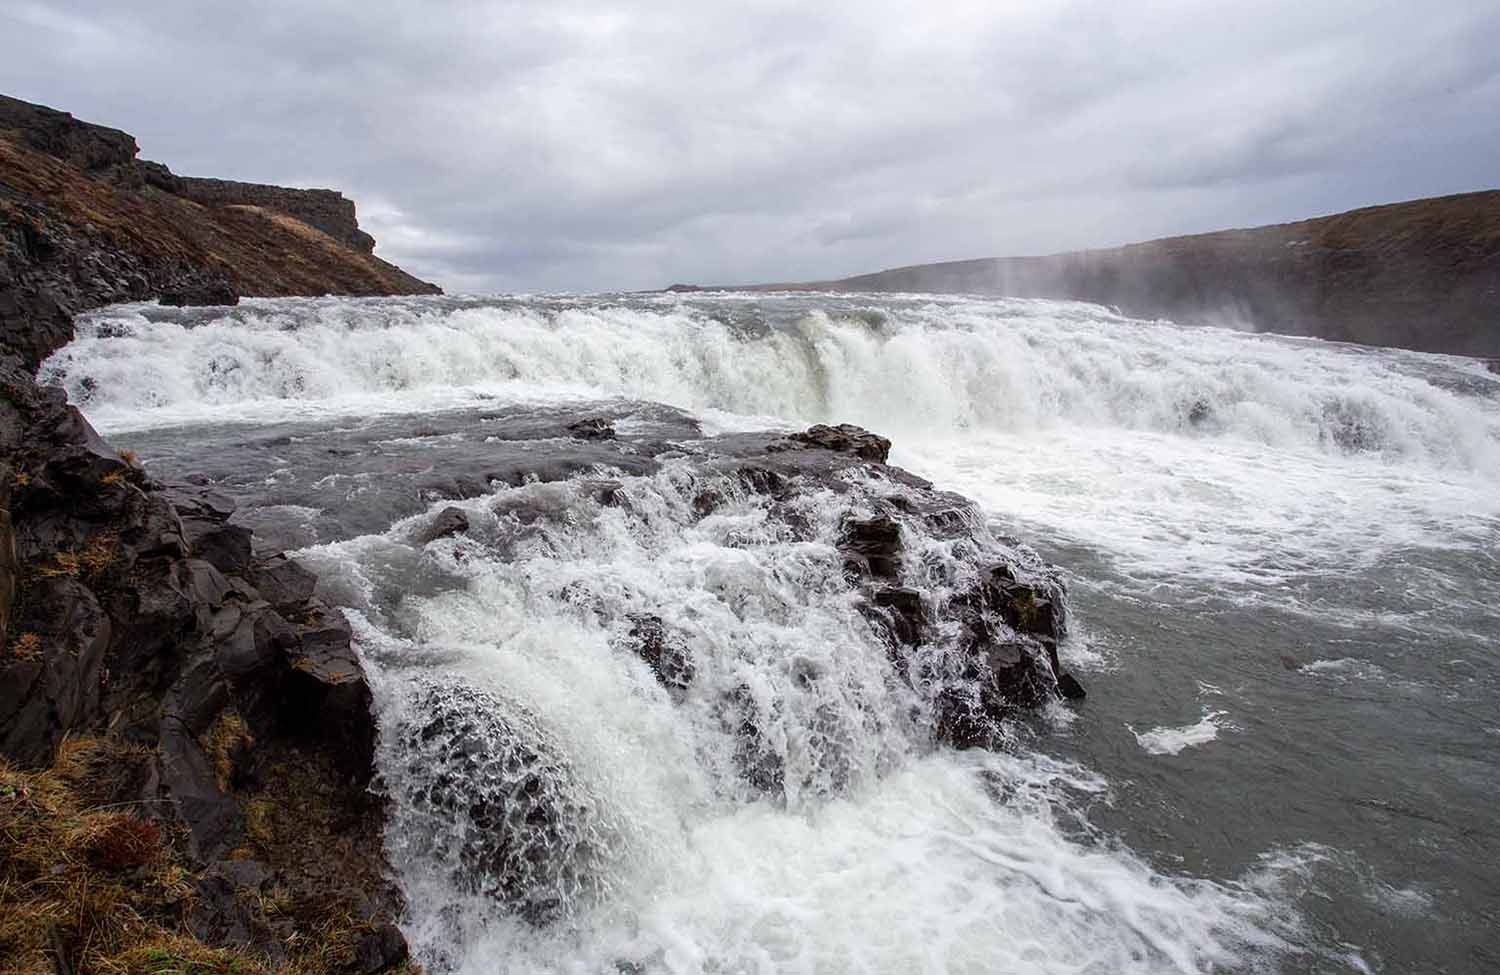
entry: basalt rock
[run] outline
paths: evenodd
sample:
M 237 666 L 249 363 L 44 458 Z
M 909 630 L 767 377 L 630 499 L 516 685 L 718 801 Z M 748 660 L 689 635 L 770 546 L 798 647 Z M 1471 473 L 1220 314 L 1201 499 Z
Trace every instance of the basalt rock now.
M 239 304 L 240 296 L 226 279 L 207 279 L 182 282 L 169 289 L 162 292 L 158 300 L 161 305 L 180 307 L 222 306 L 231 306 Z
M 419 535 L 420 544 L 426 544 L 435 540 L 468 531 L 470 526 L 467 514 L 460 508 L 449 506 L 442 510 L 427 529 Z
M 845 569 L 853 576 L 866 576 L 882 579 L 894 579 L 900 574 L 901 526 L 890 517 L 882 515 L 869 519 L 846 518 L 842 528 L 840 548 L 846 556 Z
M 788 451 L 785 440 L 742 435 L 724 438 L 721 447 L 731 456 L 715 464 L 732 472 L 742 485 L 774 498 L 767 511 L 776 522 L 788 518 L 789 499 L 808 488 L 852 494 L 854 478 L 876 484 L 887 482 L 900 490 L 875 491 L 876 512 L 845 515 L 833 540 L 843 560 L 845 580 L 862 595 L 861 609 L 885 639 L 892 661 L 916 686 L 931 689 L 934 737 L 957 747 L 994 747 L 1002 742 L 1001 721 L 1055 697 L 1083 698 L 1083 687 L 1061 667 L 1056 648 L 1066 634 L 1065 597 L 1061 580 L 1033 555 L 1019 549 L 1005 559 L 986 563 L 983 518 L 966 499 L 934 490 L 930 483 L 867 457 L 848 443 L 885 444 L 869 453 L 884 457 L 889 442 L 857 428 L 817 428 L 792 438 L 801 448 Z M 778 791 L 783 770 L 766 744 L 765 713 L 744 690 L 726 699 L 725 721 L 741 743 L 737 758 L 743 775 L 760 791 Z M 925 594 L 915 578 L 904 575 L 917 559 L 907 549 L 908 530 L 944 540 L 983 567 L 971 578 L 951 581 L 945 593 Z M 787 523 L 789 535 L 805 538 L 807 525 Z
M 23 766 L 46 766 L 67 736 L 119 736 L 150 748 L 148 769 L 130 776 L 110 803 L 137 804 L 144 814 L 172 819 L 184 829 L 187 862 L 204 868 L 247 844 L 274 859 L 289 857 L 276 839 L 253 830 L 251 808 L 307 808 L 310 793 L 289 795 L 286 789 L 313 789 L 328 826 L 306 825 L 319 853 L 297 852 L 297 872 L 286 881 L 287 894 L 335 904 L 357 897 L 392 912 L 397 900 L 383 879 L 379 839 L 335 857 L 328 837 L 352 824 L 378 838 L 379 810 L 364 789 L 371 775 L 375 736 L 368 686 L 342 616 L 315 599 L 311 574 L 280 556 L 253 560 L 250 531 L 232 522 L 233 501 L 199 485 L 164 487 L 102 441 L 59 391 L 36 387 L 14 359 L 0 362 L 0 442 L 7 516 L 0 534 L 0 595 L 8 595 L 0 654 L 0 757 Z M 194 881 L 199 897 L 182 924 L 206 943 L 242 947 L 279 964 L 288 932 L 267 933 L 255 902 L 204 871 Z M 263 598 L 255 583 L 264 581 L 271 598 Z
M 420 683 L 417 697 L 398 720 L 394 736 L 406 761 L 406 774 L 391 785 L 406 856 L 443 865 L 459 888 L 501 901 L 530 923 L 542 925 L 573 912 L 596 888 L 603 825 L 565 758 L 553 747 L 538 722 L 521 707 L 494 694 L 453 678 Z
M 887 461 L 891 444 L 889 440 L 851 424 L 841 424 L 834 426 L 819 424 L 801 432 L 792 434 L 789 438 L 793 443 L 838 452 L 849 453 L 866 460 L 882 463 Z
M 661 684 L 670 690 L 684 691 L 692 682 L 696 670 L 690 651 L 679 635 L 670 632 L 661 617 L 650 614 L 634 614 L 630 616 L 631 627 L 628 633 L 628 641 L 633 651 L 645 661 Z
M 608 417 L 589 417 L 568 425 L 568 431 L 574 438 L 589 440 L 615 439 L 616 433 L 612 423 Z

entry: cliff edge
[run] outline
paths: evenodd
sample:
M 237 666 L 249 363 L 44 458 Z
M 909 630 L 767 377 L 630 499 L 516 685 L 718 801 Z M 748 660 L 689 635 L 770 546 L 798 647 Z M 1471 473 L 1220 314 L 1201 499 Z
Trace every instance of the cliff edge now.
M 332 190 L 307 190 L 177 176 L 162 164 L 138 159 L 136 140 L 126 132 L 78 120 L 64 112 L 0 95 L 0 341 L 33 366 L 69 339 L 74 313 L 118 301 L 163 299 L 171 303 L 232 304 L 242 296 L 433 294 L 441 290 L 372 255 L 375 240 L 359 228 L 353 203 Z

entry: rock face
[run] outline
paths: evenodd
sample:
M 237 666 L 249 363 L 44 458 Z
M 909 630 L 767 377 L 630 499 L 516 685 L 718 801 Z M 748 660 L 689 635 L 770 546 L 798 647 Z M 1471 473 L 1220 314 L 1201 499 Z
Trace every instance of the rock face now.
M 293 189 L 276 186 L 206 178 L 178 177 L 176 194 L 205 206 L 218 207 L 234 205 L 260 207 L 288 214 L 323 232 L 332 238 L 362 253 L 371 254 L 375 245 L 375 239 L 359 228 L 354 203 L 336 191 L 327 189 Z
M 73 314 L 108 302 L 157 298 L 173 304 L 233 304 L 240 295 L 428 293 L 437 290 L 372 257 L 348 202 L 335 194 L 259 194 L 257 204 L 208 205 L 180 196 L 194 187 L 158 164 L 138 161 L 132 137 L 40 106 L 0 97 L 0 770 L 51 766 L 65 741 L 99 741 L 104 752 L 134 755 L 128 767 L 110 768 L 84 781 L 96 803 L 125 810 L 152 836 L 170 836 L 196 895 L 161 906 L 171 922 L 208 944 L 247 950 L 275 967 L 323 937 L 325 917 L 353 918 L 359 936 L 333 953 L 344 970 L 374 972 L 402 963 L 406 947 L 390 922 L 399 900 L 383 876 L 383 805 L 368 792 L 376 735 L 369 689 L 343 616 L 317 599 L 313 575 L 280 555 L 254 557 L 250 530 L 231 522 L 234 502 L 197 486 L 161 484 L 99 437 L 59 389 L 38 386 L 32 378 L 41 360 L 71 339 Z M 62 970 L 84 934 L 54 927 L 51 950 Z M 273 903 L 319 905 L 300 914 L 266 910 Z M 293 217 L 292 208 L 326 223 L 327 231 Z
M 135 170 L 138 148 L 134 138 L 123 131 L 80 121 L 68 113 L 0 95 L 0 136 L 39 152 L 62 160 L 89 174 L 131 182 L 136 180 Z
M 343 616 L 316 599 L 311 575 L 282 557 L 252 558 L 250 531 L 229 522 L 234 503 L 203 488 L 162 486 L 99 438 L 58 389 L 38 387 L 11 357 L 0 373 L 0 486 L 6 517 L 0 541 L 0 593 L 8 610 L 0 621 L 0 758 L 25 768 L 49 765 L 66 736 L 106 735 L 149 749 L 146 768 L 107 801 L 150 811 L 184 831 L 187 859 L 201 867 L 198 902 L 185 923 L 206 942 L 254 948 L 275 961 L 285 930 L 272 937 L 255 898 L 242 898 L 219 873 L 245 869 L 246 852 L 275 865 L 280 888 L 289 895 L 346 902 L 376 925 L 397 906 L 380 867 L 381 806 L 366 793 L 376 739 L 368 689 Z M 363 830 L 366 841 L 353 847 L 323 836 L 319 852 L 294 855 L 251 814 L 269 806 L 305 817 L 300 838 L 320 837 L 315 807 L 329 825 Z
M 1500 356 L 1500 191 L 1493 190 L 1371 207 L 1288 224 L 1162 239 L 1115 248 L 1045 256 L 973 260 L 904 267 L 832 281 L 758 286 L 770 290 L 933 292 L 1083 300 L 1113 306 L 1134 317 L 1166 318 L 1185 323 L 1220 324 L 1342 341 L 1475 356 Z
M 372 240 L 356 227 L 352 204 L 335 193 L 182 179 L 160 164 L 135 159 L 135 139 L 116 130 L 78 121 L 66 113 L 0 96 L 0 344 L 33 365 L 70 339 L 73 314 L 117 301 L 161 299 L 172 304 L 232 304 L 241 296 L 423 294 L 440 290 L 371 255 Z

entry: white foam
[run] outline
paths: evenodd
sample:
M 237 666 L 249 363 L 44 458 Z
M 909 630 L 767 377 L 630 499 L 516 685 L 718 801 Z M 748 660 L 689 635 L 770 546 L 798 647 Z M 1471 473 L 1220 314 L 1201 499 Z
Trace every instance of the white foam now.
M 894 460 L 1011 518 L 1024 536 L 1081 543 L 1105 555 L 1122 580 L 1140 588 L 1188 579 L 1239 600 L 1266 601 L 1355 628 L 1431 625 L 1424 617 L 1317 604 L 1302 607 L 1286 585 L 1310 573 L 1370 565 L 1403 550 L 1488 551 L 1500 536 L 1500 385 L 1480 379 L 1466 360 L 1129 321 L 1091 305 L 958 299 L 727 296 L 686 302 L 671 297 L 465 301 L 438 299 L 251 301 L 227 315 L 193 324 L 179 314 L 127 305 L 85 317 L 77 340 L 43 366 L 106 433 L 185 423 L 278 421 L 627 396 L 664 401 L 696 412 L 710 433 L 828 421 L 855 421 L 894 438 Z M 1436 580 L 1417 598 L 1445 602 L 1468 597 Z
M 1179 726 L 1159 726 L 1144 732 L 1136 732 L 1130 729 L 1143 750 L 1152 755 L 1176 755 L 1188 748 L 1201 746 L 1217 739 L 1224 711 L 1207 711 L 1197 723 Z
M 1062 425 L 1147 431 L 1192 438 L 1226 438 L 1282 448 L 1418 459 L 1449 468 L 1500 471 L 1500 414 L 1492 401 L 1451 391 L 1428 380 L 1444 360 L 1412 354 L 1366 352 L 1213 329 L 1187 329 L 1129 321 L 1094 306 L 1056 302 L 879 297 L 781 299 L 779 324 L 733 324 L 773 299 L 733 297 L 714 299 L 497 300 L 489 303 L 442 300 L 257 300 L 209 321 L 132 305 L 84 316 L 77 339 L 43 366 L 107 430 L 188 422 L 208 416 L 249 420 L 332 411 L 445 409 L 491 396 L 591 395 L 644 397 L 683 407 L 806 422 L 837 418 L 898 434 L 940 435 L 960 431 L 1022 432 Z
M 413 909 L 406 928 L 423 961 L 435 970 L 490 973 L 498 962 L 529 972 L 608 972 L 621 960 L 661 972 L 904 972 L 1150 973 L 1237 970 L 1291 949 L 1295 918 L 1285 899 L 1254 881 L 1212 882 L 1166 874 L 1096 835 L 1085 820 L 1089 805 L 1106 797 L 1107 783 L 1086 769 L 1040 755 L 936 752 L 912 715 L 926 706 L 921 695 L 892 678 L 885 650 L 850 602 L 831 540 L 850 496 L 818 495 L 797 502 L 819 536 L 812 541 L 785 540 L 764 518 L 764 499 L 727 492 L 728 503 L 706 519 L 692 515 L 693 468 L 671 465 L 655 477 L 621 479 L 628 506 L 603 509 L 577 484 L 533 484 L 462 503 L 471 531 L 417 547 L 423 525 L 441 506 L 374 535 L 300 552 L 336 600 L 350 606 L 387 727 L 410 699 L 412 675 L 442 671 L 504 692 L 568 758 L 575 791 L 608 817 L 610 840 L 598 896 L 580 900 L 563 922 L 539 931 L 453 886 L 442 864 L 422 863 L 400 839 L 407 818 L 399 794 L 392 812 L 393 860 Z M 735 733 L 718 716 L 725 694 L 740 686 L 774 704 L 765 736 L 787 767 L 784 792 L 770 800 L 747 793 L 734 764 Z M 675 702 L 633 654 L 610 647 L 630 613 L 653 612 L 690 638 L 699 673 L 686 696 Z M 381 758 L 386 776 L 413 774 L 387 740 Z M 451 580 L 434 594 L 413 593 L 407 581 L 437 573 Z M 913 535 L 933 573 L 944 549 Z M 521 526 L 507 514 L 521 504 L 544 515 Z

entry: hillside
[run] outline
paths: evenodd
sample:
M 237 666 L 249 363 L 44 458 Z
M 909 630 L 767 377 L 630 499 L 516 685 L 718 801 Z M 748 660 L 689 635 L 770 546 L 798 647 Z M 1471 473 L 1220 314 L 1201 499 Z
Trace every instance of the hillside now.
M 67 340 L 73 313 L 110 302 L 162 298 L 181 303 L 231 303 L 241 296 L 425 294 L 439 289 L 372 255 L 374 240 L 358 228 L 353 203 L 332 190 L 302 190 L 177 176 L 162 164 L 139 160 L 134 138 L 120 131 L 80 121 L 63 112 L 0 96 L 0 341 L 33 363 Z
M 756 290 L 803 290 L 960 293 L 1085 300 L 1115 307 L 1128 315 L 1193 323 L 1220 324 L 1367 344 L 1480 356 L 1500 356 L 1500 191 L 1486 191 L 1372 207 L 1286 224 L 1162 239 L 1114 248 L 1041 256 L 974 260 L 903 267 L 831 281 L 756 286 Z

